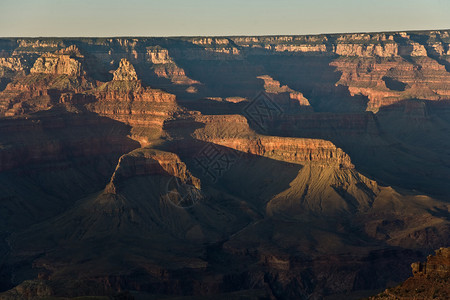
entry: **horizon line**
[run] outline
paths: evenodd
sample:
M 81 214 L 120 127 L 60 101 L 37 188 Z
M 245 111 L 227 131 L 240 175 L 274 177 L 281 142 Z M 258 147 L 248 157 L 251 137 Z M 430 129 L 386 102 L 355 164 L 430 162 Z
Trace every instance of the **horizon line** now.
M 420 32 L 443 31 L 450 31 L 450 27 L 445 29 L 418 29 L 398 30 L 376 31 L 366 31 L 344 32 L 326 32 L 320 33 L 298 34 L 254 34 L 256 35 L 248 34 L 241 34 L 219 35 L 168 35 L 164 36 L 154 35 L 134 35 L 100 36 L 1 36 L 0 39 L 23 39 L 56 38 L 62 39 L 67 38 L 185 38 L 208 37 L 216 37 L 214 38 L 223 37 L 268 37 L 291 36 L 310 36 L 333 35 L 358 34 L 371 34 L 390 33 L 407 32 L 405 33 Z

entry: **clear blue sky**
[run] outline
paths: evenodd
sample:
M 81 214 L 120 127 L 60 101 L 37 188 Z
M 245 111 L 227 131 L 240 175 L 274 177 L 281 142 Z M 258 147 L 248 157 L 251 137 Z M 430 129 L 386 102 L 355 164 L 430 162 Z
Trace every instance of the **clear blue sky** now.
M 306 34 L 344 32 L 389 31 L 407 30 L 446 29 L 450 28 L 450 0 L 316 0 L 312 1 L 292 0 L 140 0 L 0 0 L 0 36 L 170 36 L 193 35 L 262 35 L 285 34 Z

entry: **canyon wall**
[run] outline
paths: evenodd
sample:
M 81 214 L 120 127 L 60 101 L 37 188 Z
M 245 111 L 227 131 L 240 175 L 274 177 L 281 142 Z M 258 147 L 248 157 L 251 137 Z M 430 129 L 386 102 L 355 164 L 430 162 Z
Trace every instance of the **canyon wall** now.
M 429 255 L 426 262 L 416 262 L 411 265 L 413 276 L 398 286 L 387 290 L 376 296 L 369 298 L 372 299 L 409 299 L 413 298 L 428 299 L 448 299 L 450 296 L 450 289 L 448 285 L 450 274 L 450 248 L 441 248 L 435 251 L 435 255 Z

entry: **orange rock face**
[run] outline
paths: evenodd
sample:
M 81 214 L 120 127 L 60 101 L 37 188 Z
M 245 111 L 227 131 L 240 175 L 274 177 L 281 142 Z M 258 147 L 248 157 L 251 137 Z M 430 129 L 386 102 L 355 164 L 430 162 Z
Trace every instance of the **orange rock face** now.
M 362 95 L 368 97 L 369 101 L 367 105 L 367 110 L 376 112 L 380 107 L 390 105 L 406 99 L 443 100 L 448 100 L 450 91 L 448 88 L 450 80 L 450 76 L 443 65 L 428 57 L 420 57 L 415 59 L 415 65 L 400 59 L 395 59 L 379 62 L 372 59 L 367 60 L 355 59 L 340 59 L 330 63 L 343 73 L 337 85 L 347 86 L 351 95 Z
M 155 47 L 147 47 L 147 52 L 146 54 L 147 60 L 153 64 L 152 68 L 154 72 L 158 77 L 163 78 L 169 79 L 172 83 L 182 85 L 186 85 L 199 84 L 199 82 L 188 77 L 186 74 L 184 69 L 180 68 L 169 54 L 168 50 L 157 46 Z
M 37 73 L 57 75 L 80 76 L 84 73 L 83 72 L 80 60 L 84 58 L 79 51 L 74 45 L 65 49 L 60 50 L 53 54 L 51 53 L 45 54 L 38 58 L 29 72 L 33 73 Z
M 148 145 L 151 139 L 157 138 L 161 132 L 164 121 L 169 118 L 178 109 L 175 100 L 175 95 L 170 94 L 160 90 L 157 90 L 142 86 L 141 82 L 137 80 L 136 73 L 133 66 L 125 59 L 120 62 L 119 68 L 114 73 L 114 77 L 113 81 L 103 84 L 96 89 L 87 92 L 97 100 L 87 106 L 89 110 L 102 116 L 106 116 L 132 126 L 134 128 L 132 136 L 144 146 Z
M 348 155 L 328 141 L 313 139 L 283 138 L 271 137 L 259 137 L 254 139 L 242 138 L 210 139 L 207 141 L 220 145 L 251 154 L 270 157 L 275 159 L 279 159 L 283 161 L 303 163 L 312 162 L 320 163 L 324 165 L 336 164 L 349 168 L 354 168 Z
M 449 284 L 450 280 L 450 248 L 441 248 L 437 250 L 435 255 L 429 255 L 426 262 L 422 263 L 418 262 L 411 265 L 413 277 L 408 279 L 397 287 L 387 290 L 379 295 L 369 298 L 373 299 L 438 299 L 442 300 L 450 298 L 450 288 Z
M 24 64 L 23 59 L 22 59 L 18 57 L 9 57 L 3 58 L 5 57 L 0 57 L 0 67 L 6 68 L 15 71 L 23 71 L 25 68 Z
M 379 44 L 377 45 L 348 44 L 344 43 L 340 43 L 336 45 L 335 52 L 336 54 L 344 56 L 372 57 L 376 56 L 383 57 L 389 57 L 398 56 L 398 45 L 395 43 L 388 43 L 384 45 Z
M 149 149 L 144 151 L 138 150 L 125 155 L 120 158 L 118 164 L 107 189 L 108 192 L 117 193 L 117 188 L 124 180 L 138 176 L 151 176 L 156 175 L 171 176 L 179 180 L 184 184 L 192 185 L 198 189 L 201 189 L 200 180 L 192 175 L 184 164 L 176 154 L 172 153 L 153 150 Z
M 350 157 L 332 143 L 328 141 L 317 139 L 309 139 L 278 137 L 264 136 L 256 135 L 249 127 L 246 119 L 240 116 L 203 116 L 196 117 L 196 121 L 206 124 L 204 128 L 195 130 L 193 135 L 198 139 L 231 148 L 242 152 L 271 158 L 289 162 L 306 163 L 310 162 L 317 163 L 324 165 L 335 165 L 350 168 L 354 167 L 351 162 Z M 226 129 L 227 124 L 233 124 L 233 127 Z
M 435 255 L 429 255 L 426 262 L 422 263 L 418 262 L 411 265 L 413 275 L 418 277 L 423 276 L 429 278 L 450 278 L 450 248 L 441 248 L 437 250 Z
M 134 68 L 127 59 L 122 59 L 119 64 L 119 68 L 112 74 L 114 75 L 113 80 L 118 81 L 134 81 L 138 80 L 136 72 Z

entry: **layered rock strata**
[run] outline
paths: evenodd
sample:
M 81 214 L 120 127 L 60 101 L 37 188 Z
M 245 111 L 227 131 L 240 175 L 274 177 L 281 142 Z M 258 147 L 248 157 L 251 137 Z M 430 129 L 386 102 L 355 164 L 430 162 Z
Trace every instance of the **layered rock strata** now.
M 387 290 L 380 294 L 370 299 L 424 299 L 448 299 L 450 296 L 450 289 L 448 284 L 450 280 L 450 248 L 441 248 L 437 250 L 435 255 L 429 255 L 425 263 L 418 262 L 411 265 L 413 276 L 398 286 Z

